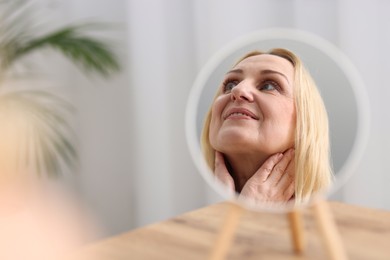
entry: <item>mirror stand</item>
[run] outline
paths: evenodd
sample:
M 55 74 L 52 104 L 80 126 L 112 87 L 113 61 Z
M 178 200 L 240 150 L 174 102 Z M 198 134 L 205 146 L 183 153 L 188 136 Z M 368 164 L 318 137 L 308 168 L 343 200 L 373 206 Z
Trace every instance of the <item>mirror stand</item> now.
M 348 259 L 347 255 L 345 251 L 344 247 L 335 222 L 331 213 L 328 203 L 324 200 L 319 200 L 311 206 L 316 220 L 319 231 L 329 255 L 330 259 Z
M 331 259 L 348 259 L 335 223 L 327 202 L 323 200 L 317 200 L 311 207 L 315 219 L 321 236 L 330 258 Z M 217 237 L 215 244 L 212 249 L 210 259 L 214 260 L 225 259 L 234 237 L 234 233 L 236 229 L 242 214 L 244 213 L 245 209 L 236 203 L 230 203 L 229 210 L 227 214 L 222 227 Z M 288 213 L 289 222 L 293 246 L 296 254 L 302 254 L 305 248 L 304 231 L 302 214 L 301 210 L 295 209 Z

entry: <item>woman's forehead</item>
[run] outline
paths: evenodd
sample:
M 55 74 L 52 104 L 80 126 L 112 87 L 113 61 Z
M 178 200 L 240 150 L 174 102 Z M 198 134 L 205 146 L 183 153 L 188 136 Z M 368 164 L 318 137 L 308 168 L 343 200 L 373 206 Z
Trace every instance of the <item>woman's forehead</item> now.
M 239 69 L 246 70 L 253 69 L 261 71 L 264 70 L 272 70 L 277 71 L 284 74 L 289 78 L 293 78 L 294 72 L 294 68 L 290 61 L 282 57 L 270 54 L 261 54 L 252 56 L 246 58 L 238 63 L 233 69 Z

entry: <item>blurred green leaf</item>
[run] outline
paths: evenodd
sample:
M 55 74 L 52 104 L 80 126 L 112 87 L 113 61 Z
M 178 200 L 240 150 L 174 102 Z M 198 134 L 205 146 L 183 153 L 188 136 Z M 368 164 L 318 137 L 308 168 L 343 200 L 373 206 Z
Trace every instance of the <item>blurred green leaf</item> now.
M 0 153 L 0 157 L 6 153 L 13 154 L 15 148 L 19 149 L 19 164 L 21 168 L 33 168 L 35 173 L 39 175 L 47 174 L 51 176 L 58 176 L 65 166 L 71 169 L 77 164 L 77 151 L 73 132 L 68 122 L 67 116 L 72 109 L 71 105 L 53 94 L 44 91 L 26 90 L 24 91 L 0 92 Z M 68 25 L 48 33 L 37 35 L 43 31 L 38 28 L 34 28 L 30 16 L 34 11 L 33 1 L 16 0 L 6 1 L 2 0 L 0 4 L 0 76 L 7 71 L 22 58 L 34 52 L 49 48 L 59 52 L 69 59 L 86 73 L 94 73 L 106 77 L 120 70 L 120 66 L 117 58 L 107 42 L 88 36 L 89 31 L 95 32 L 108 27 L 103 24 L 90 24 Z M 0 158 L 0 164 L 7 161 Z
M 114 54 L 110 50 L 106 44 L 100 41 L 90 37 L 84 36 L 81 33 L 85 26 L 69 26 L 48 34 L 22 43 L 14 44 L 12 50 L 7 58 L 7 66 L 11 65 L 20 58 L 36 50 L 39 50 L 46 47 L 51 47 L 59 51 L 72 60 L 75 64 L 80 65 L 88 72 L 91 71 L 106 76 L 119 70 L 119 64 Z

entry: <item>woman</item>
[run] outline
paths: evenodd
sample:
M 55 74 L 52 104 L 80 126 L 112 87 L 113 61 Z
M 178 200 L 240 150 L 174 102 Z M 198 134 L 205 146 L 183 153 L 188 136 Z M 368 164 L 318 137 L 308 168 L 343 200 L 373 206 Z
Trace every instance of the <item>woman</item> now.
M 266 53 L 255 51 L 244 56 L 225 76 L 206 118 L 202 134 L 202 149 L 208 164 L 218 179 L 244 197 L 257 202 L 286 202 L 293 199 L 298 203 L 305 201 L 314 193 L 328 187 L 331 182 L 332 174 L 329 158 L 329 142 L 327 113 L 320 95 L 314 82 L 298 57 L 287 49 L 274 49 Z

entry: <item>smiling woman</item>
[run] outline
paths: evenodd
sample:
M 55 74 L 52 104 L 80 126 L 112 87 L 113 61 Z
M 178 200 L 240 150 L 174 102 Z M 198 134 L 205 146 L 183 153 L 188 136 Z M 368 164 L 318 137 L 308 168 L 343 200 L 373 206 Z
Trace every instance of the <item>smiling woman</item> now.
M 298 57 L 293 53 L 285 49 L 273 49 L 268 52 L 250 52 L 237 62 L 235 66 L 226 74 L 206 117 L 202 134 L 202 149 L 207 163 L 214 173 L 215 177 L 230 189 L 236 191 L 240 197 L 255 203 L 274 202 L 283 203 L 295 199 L 296 204 L 309 200 L 312 194 L 324 189 L 330 185 L 332 177 L 329 156 L 329 141 L 327 112 L 321 97 L 313 80 Z

